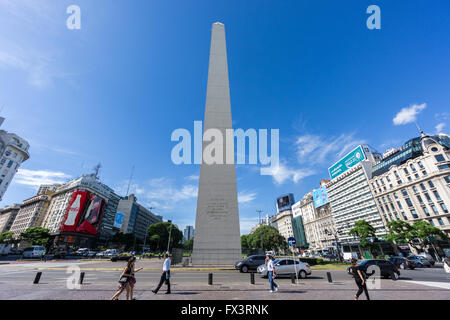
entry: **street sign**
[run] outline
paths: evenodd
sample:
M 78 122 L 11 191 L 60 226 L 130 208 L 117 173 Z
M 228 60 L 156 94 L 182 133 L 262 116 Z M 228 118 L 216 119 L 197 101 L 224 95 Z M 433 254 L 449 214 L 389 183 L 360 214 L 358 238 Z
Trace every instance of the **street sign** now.
M 288 240 L 289 245 L 291 246 L 295 246 L 296 242 L 296 239 L 293 237 L 289 237 Z

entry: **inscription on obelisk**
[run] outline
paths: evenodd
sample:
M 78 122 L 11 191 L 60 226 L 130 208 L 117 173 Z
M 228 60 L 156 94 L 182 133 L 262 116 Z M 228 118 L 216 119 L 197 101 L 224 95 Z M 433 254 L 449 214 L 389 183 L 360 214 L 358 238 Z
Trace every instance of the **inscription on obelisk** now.
M 193 265 L 232 265 L 241 258 L 241 250 L 236 180 L 236 170 L 234 164 L 225 164 L 225 145 L 223 145 L 224 164 L 207 164 L 203 161 L 200 170 L 193 256 Z M 226 50 L 225 29 L 224 24 L 216 22 L 212 27 L 210 55 L 204 125 L 204 131 L 213 128 L 222 131 L 222 137 L 226 137 L 225 131 L 232 128 L 227 58 Z M 203 151 L 207 145 L 211 142 L 203 142 Z

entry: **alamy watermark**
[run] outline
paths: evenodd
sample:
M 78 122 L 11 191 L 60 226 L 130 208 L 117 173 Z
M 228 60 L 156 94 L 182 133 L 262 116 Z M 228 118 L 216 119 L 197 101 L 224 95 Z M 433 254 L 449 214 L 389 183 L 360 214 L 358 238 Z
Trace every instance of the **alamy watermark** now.
M 177 165 L 184 164 L 246 164 L 266 166 L 260 168 L 260 175 L 272 175 L 274 171 L 279 167 L 279 129 L 270 129 L 270 154 L 268 148 L 268 129 L 257 129 L 250 128 L 245 131 L 242 129 L 225 129 L 209 128 L 203 134 L 202 121 L 194 121 L 194 125 L 193 144 L 192 141 L 192 136 L 189 130 L 180 128 L 173 131 L 171 137 L 171 141 L 179 142 L 172 148 L 171 157 L 172 162 Z M 246 155 L 246 142 L 248 139 L 248 158 Z M 235 140 L 236 138 L 236 157 L 234 150 Z M 202 149 L 203 142 L 208 142 Z M 192 143 L 193 145 L 193 160 L 192 157 Z

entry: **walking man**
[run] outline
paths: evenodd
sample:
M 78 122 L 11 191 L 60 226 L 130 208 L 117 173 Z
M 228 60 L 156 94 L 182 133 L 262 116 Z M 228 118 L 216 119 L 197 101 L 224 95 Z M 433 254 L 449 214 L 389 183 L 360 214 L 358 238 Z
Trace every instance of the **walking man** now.
M 270 292 L 272 293 L 278 291 L 279 286 L 273 281 L 273 277 L 276 276 L 273 260 L 269 254 L 267 254 L 266 257 L 266 262 L 268 273 L 268 277 L 270 285 Z
M 156 289 L 155 289 L 151 291 L 155 294 L 157 294 L 157 293 L 165 281 L 166 286 L 167 284 L 167 289 L 166 294 L 170 294 L 171 293 L 170 288 L 170 259 L 168 253 L 165 253 L 164 256 L 165 259 L 163 265 L 163 272 L 161 276 L 160 281 Z

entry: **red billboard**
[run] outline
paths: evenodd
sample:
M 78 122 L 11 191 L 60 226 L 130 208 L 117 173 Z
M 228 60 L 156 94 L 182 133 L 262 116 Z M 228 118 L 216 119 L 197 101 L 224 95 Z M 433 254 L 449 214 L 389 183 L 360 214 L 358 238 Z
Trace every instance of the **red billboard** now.
M 80 191 L 76 190 L 72 194 L 71 198 L 67 207 L 65 215 L 61 224 L 60 231 L 72 232 L 76 230 L 79 221 L 84 209 L 88 195 L 88 192 L 84 191 Z
M 104 209 L 105 205 L 105 201 L 100 197 L 94 194 L 90 194 L 90 202 L 81 221 L 81 223 L 76 230 L 77 232 L 82 233 L 94 235 L 97 234 L 100 223 Z

